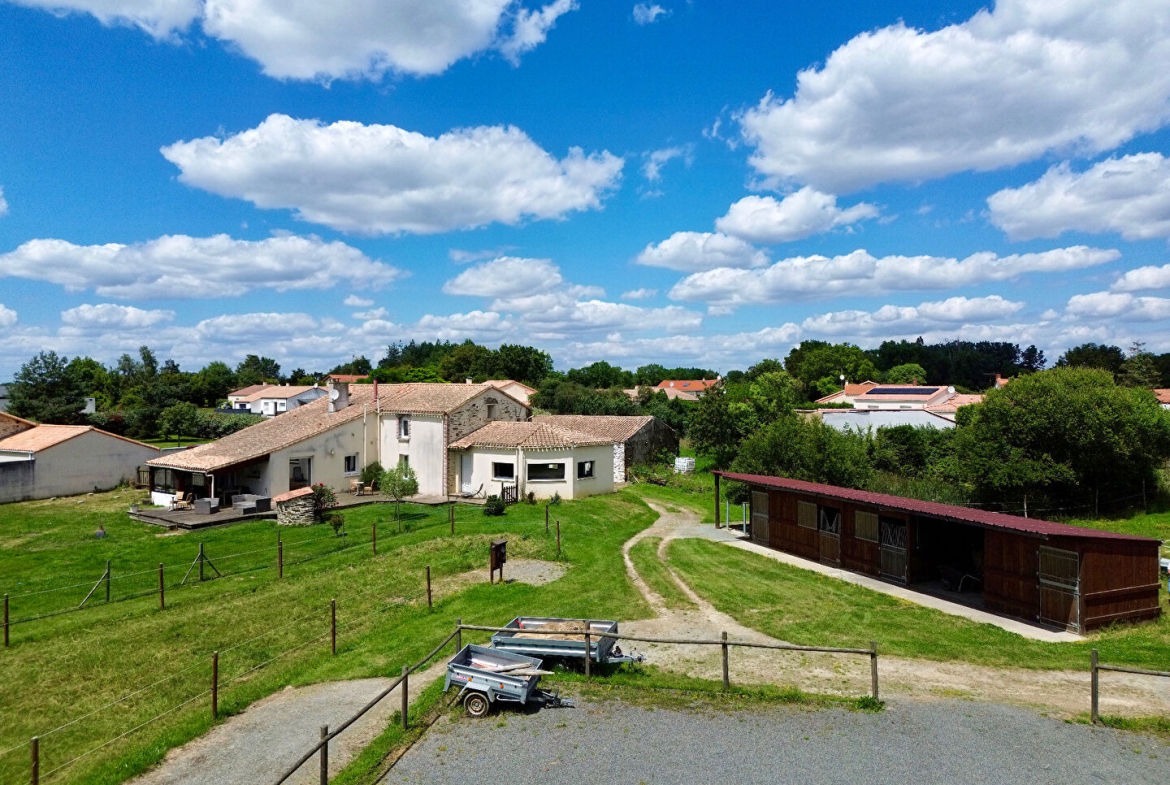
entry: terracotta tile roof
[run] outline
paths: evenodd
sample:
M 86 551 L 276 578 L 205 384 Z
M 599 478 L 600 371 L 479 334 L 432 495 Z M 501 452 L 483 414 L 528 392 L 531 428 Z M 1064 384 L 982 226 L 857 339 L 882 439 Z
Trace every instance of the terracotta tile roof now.
M 302 488 L 290 491 L 276 496 L 271 499 L 271 503 L 279 503 L 306 496 L 312 495 L 313 491 L 312 487 L 302 487 Z
M 476 447 L 521 448 L 528 450 L 553 449 L 614 444 L 616 439 L 602 437 L 542 422 L 494 421 L 451 444 L 449 448 L 458 450 Z
M 932 405 L 925 407 L 927 411 L 939 413 L 953 413 L 957 411 L 959 407 L 981 403 L 984 397 L 982 394 L 965 394 L 957 393 L 941 403 Z
M 259 390 L 242 398 L 242 402 L 252 402 L 264 399 L 289 399 L 305 393 L 315 389 L 325 389 L 319 386 L 309 385 L 305 386 L 283 385 L 269 385 L 263 387 Z
M 533 417 L 532 421 L 548 424 L 610 440 L 614 443 L 624 443 L 655 418 L 651 416 L 597 416 L 575 415 L 538 415 Z
M 692 392 L 688 392 L 675 388 L 659 388 L 655 387 L 655 392 L 664 392 L 669 400 L 680 399 L 686 401 L 697 401 L 698 397 Z M 639 392 L 637 388 L 623 390 L 632 400 L 637 400 Z
M 274 385 L 264 384 L 256 384 L 228 393 L 229 397 L 245 396 L 253 394 Z
M 846 383 L 843 390 L 839 390 L 827 396 L 817 399 L 816 403 L 823 403 L 849 396 L 855 397 L 863 394 L 875 387 L 879 386 L 877 382 L 867 381 L 859 383 Z
M 427 414 L 444 414 L 452 411 L 485 391 L 489 391 L 516 400 L 500 389 L 488 384 L 407 383 L 403 384 L 381 386 L 380 399 L 380 407 L 383 412 L 393 412 Z M 351 388 L 351 398 L 354 390 L 360 388 Z
M 657 388 L 662 389 L 671 388 L 689 392 L 702 392 L 715 385 L 720 383 L 719 379 L 711 380 L 664 380 L 657 385 Z
M 337 412 L 328 413 L 328 397 L 320 398 L 273 418 L 241 430 L 215 441 L 148 461 L 149 465 L 199 472 L 213 471 L 258 458 L 289 446 L 361 417 L 364 411 L 363 404 L 370 404 L 369 410 L 373 412 L 373 385 L 350 388 L 349 405 Z
M 8 420 L 31 427 L 35 427 L 37 423 L 26 419 L 18 417 L 7 412 L 0 412 L 0 419 Z
M 75 425 L 52 425 L 42 424 L 0 440 L 0 450 L 35 452 L 49 448 L 91 431 L 110 437 L 159 451 L 157 447 L 152 446 L 89 426 Z
M 1166 404 L 1170 404 L 1170 389 L 1154 389 L 1153 392 L 1160 403 Z
M 939 385 L 924 386 L 908 385 L 876 385 L 857 397 L 856 400 L 865 401 L 885 401 L 897 399 L 902 400 L 928 400 L 933 397 L 946 392 L 947 387 Z
M 975 524 L 986 527 L 1011 530 L 1043 538 L 1054 537 L 1073 537 L 1093 539 L 1115 539 L 1156 543 L 1160 541 L 1144 537 L 1059 523 L 940 503 L 778 477 L 716 471 L 712 473 L 726 479 L 833 499 L 855 502 L 885 509 L 923 515 L 955 522 Z
M 530 393 L 536 392 L 535 389 L 527 385 L 514 380 L 505 379 L 503 380 L 488 380 L 483 383 L 489 385 L 496 387 L 503 387 L 509 385 L 516 385 L 523 388 Z

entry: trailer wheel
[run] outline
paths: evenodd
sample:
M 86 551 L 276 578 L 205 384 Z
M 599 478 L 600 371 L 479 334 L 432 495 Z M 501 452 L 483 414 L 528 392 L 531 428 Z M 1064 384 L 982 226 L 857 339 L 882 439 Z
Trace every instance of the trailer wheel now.
M 490 708 L 490 703 L 486 695 L 479 692 L 468 692 L 464 699 L 463 704 L 465 709 L 470 716 L 478 718 L 486 715 Z

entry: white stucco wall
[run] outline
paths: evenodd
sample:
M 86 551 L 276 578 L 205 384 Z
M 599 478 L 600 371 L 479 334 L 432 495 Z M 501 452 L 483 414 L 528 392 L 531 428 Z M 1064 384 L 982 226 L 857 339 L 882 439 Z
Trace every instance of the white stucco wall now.
M 462 455 L 469 454 L 472 459 L 471 487 L 474 491 L 484 486 L 484 495 L 499 495 L 504 482 L 493 479 L 492 462 L 506 462 L 515 464 L 521 494 L 534 493 L 537 499 L 547 499 L 558 493 L 565 499 L 577 499 L 596 494 L 612 492 L 614 487 L 614 451 L 612 445 L 603 445 L 570 449 L 524 452 L 515 449 L 477 448 L 467 451 L 452 451 L 451 459 L 460 487 L 464 483 Z M 527 467 L 531 463 L 566 463 L 565 479 L 557 481 L 527 481 Z M 577 462 L 594 460 L 594 477 L 589 479 L 577 480 Z
M 940 429 L 947 429 L 955 427 L 954 420 L 919 409 L 915 410 L 862 410 L 823 410 L 821 416 L 824 423 L 840 431 L 850 429 L 863 432 L 871 428 L 875 430 L 884 427 L 907 425 Z
M 419 483 L 419 494 L 442 495 L 446 493 L 444 478 L 444 457 L 446 453 L 446 441 L 444 437 L 444 418 L 440 415 L 403 415 L 382 413 L 382 464 L 388 469 L 398 464 L 401 455 L 406 455 Z M 410 438 L 399 438 L 399 420 L 402 416 L 410 419 Z
M 157 449 L 95 431 L 89 431 L 34 454 L 31 490 L 27 484 L 21 491 L 7 490 L 0 484 L 0 502 L 5 502 L 81 494 L 97 490 L 108 490 L 123 482 L 135 479 L 138 467 L 161 453 Z
M 252 493 L 267 496 L 274 496 L 289 491 L 289 460 L 295 458 L 312 457 L 311 480 L 312 484 L 325 483 L 340 493 L 348 493 L 351 479 L 359 474 L 347 475 L 345 471 L 345 455 L 358 454 L 358 471 L 377 457 L 377 414 L 371 411 L 365 418 L 366 424 L 364 437 L 362 417 L 335 427 L 326 432 L 270 454 L 267 463 L 259 464 L 254 471 L 258 478 L 254 480 L 240 478 L 243 485 L 247 485 Z M 249 472 L 246 467 L 241 473 Z

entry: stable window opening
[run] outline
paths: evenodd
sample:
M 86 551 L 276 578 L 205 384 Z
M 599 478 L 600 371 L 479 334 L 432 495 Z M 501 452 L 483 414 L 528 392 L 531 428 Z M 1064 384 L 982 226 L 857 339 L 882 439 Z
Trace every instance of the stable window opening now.
M 566 472 L 565 463 L 527 463 L 527 480 L 536 482 L 549 481 L 564 481 Z
M 499 462 L 492 462 L 492 472 L 493 480 L 500 481 L 511 481 L 515 479 L 515 466 L 513 463 Z
M 594 461 L 590 460 L 591 461 L 582 461 L 577 463 L 577 479 L 589 479 L 594 477 Z

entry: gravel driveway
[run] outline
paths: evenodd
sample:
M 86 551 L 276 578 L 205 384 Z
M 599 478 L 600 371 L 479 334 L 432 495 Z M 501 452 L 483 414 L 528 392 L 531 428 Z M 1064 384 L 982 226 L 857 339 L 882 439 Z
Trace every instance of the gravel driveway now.
M 608 700 L 530 714 L 498 710 L 482 720 L 472 720 L 457 712 L 436 724 L 388 773 L 386 783 L 467 783 L 497 781 L 577 784 L 583 781 L 625 783 L 782 783 L 862 785 L 890 782 L 913 782 L 917 785 L 1075 785 L 1079 783 L 1166 783 L 1170 774 L 1170 744 L 1144 736 L 1052 720 L 1023 709 L 963 701 L 899 702 L 874 715 L 838 709 L 808 710 L 785 707 L 724 712 L 653 709 Z

